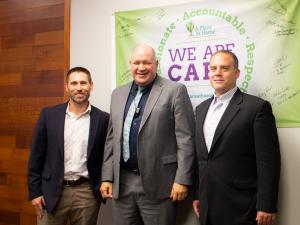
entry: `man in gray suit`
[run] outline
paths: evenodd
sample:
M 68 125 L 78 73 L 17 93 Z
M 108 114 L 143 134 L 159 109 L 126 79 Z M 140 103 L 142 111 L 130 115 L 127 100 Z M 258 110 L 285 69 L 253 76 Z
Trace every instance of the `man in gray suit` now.
M 103 198 L 112 198 L 112 202 L 115 225 L 136 225 L 140 224 L 151 225 L 175 225 L 175 202 L 184 200 L 188 193 L 188 186 L 191 186 L 194 156 L 194 118 L 192 106 L 185 86 L 181 84 L 159 77 L 156 73 L 158 65 L 154 50 L 148 45 L 142 44 L 135 48 L 130 60 L 131 70 L 134 81 L 117 89 L 112 93 L 111 106 L 111 113 L 102 169 L 102 184 L 100 190 Z

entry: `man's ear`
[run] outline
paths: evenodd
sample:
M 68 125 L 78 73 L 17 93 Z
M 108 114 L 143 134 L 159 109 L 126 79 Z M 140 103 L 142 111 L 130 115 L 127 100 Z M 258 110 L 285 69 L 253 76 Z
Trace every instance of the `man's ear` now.
M 91 82 L 91 92 L 94 88 L 94 84 L 95 83 Z
M 235 69 L 237 70 L 236 73 L 236 77 L 239 78 L 240 74 L 240 70 L 239 69 Z

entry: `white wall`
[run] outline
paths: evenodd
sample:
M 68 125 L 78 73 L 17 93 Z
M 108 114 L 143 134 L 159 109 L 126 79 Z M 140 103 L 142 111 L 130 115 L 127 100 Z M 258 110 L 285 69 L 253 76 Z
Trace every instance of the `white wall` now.
M 186 0 L 174 0 L 171 2 L 168 0 L 153 0 L 149 1 L 129 0 L 71 0 L 71 52 L 70 63 L 71 67 L 76 66 L 82 66 L 86 67 L 91 71 L 95 88 L 91 97 L 91 103 L 104 110 L 109 112 L 110 95 L 112 90 L 112 80 L 111 76 L 112 72 L 112 28 L 111 24 L 112 14 L 117 11 L 121 11 L 159 6 L 173 4 L 186 3 Z M 299 223 L 300 219 L 299 207 L 300 201 L 300 128 L 292 129 L 279 129 L 279 135 L 281 148 L 282 162 L 282 166 L 280 187 L 278 225 L 295 225 Z M 197 222 L 191 211 L 191 202 L 188 200 L 179 206 L 178 215 L 179 213 L 178 224 L 183 225 L 196 225 Z M 100 212 L 100 219 L 98 224 L 105 225 L 112 225 L 111 218 L 110 201 L 107 206 L 102 206 Z

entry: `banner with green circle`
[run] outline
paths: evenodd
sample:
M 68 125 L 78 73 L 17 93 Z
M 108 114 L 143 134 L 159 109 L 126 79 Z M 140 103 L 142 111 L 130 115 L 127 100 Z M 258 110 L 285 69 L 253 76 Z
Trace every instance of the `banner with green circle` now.
M 171 80 L 185 84 L 194 107 L 214 93 L 209 83 L 208 74 L 208 65 L 211 55 L 218 50 L 225 49 L 235 52 L 239 59 L 241 74 L 238 80 L 238 86 L 243 92 L 253 94 L 271 102 L 278 127 L 300 127 L 300 25 L 300 5 L 298 0 L 230 0 L 226 1 L 214 0 L 203 0 L 198 2 L 160 7 L 118 12 L 114 13 L 115 25 L 115 47 L 116 87 L 132 81 L 129 62 L 133 48 L 140 43 L 147 43 L 155 49 L 157 57 L 160 63 L 158 71 L 159 75 Z

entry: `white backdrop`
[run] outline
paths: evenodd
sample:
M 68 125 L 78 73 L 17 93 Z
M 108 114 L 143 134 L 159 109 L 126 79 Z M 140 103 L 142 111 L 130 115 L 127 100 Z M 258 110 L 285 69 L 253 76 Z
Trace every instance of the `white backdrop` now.
M 112 32 L 112 14 L 117 11 L 129 10 L 188 2 L 184 0 L 174 0 L 171 2 L 167 0 L 135 1 L 137 0 L 113 0 L 109 1 L 99 0 L 90 0 L 86 1 L 80 0 L 71 0 L 71 44 L 70 48 L 71 52 L 70 63 L 71 67 L 76 66 L 82 66 L 86 67 L 91 71 L 94 82 L 94 90 L 91 97 L 91 103 L 96 106 L 108 112 L 109 112 L 110 96 L 112 89 L 112 43 L 113 39 Z M 283 128 L 278 129 L 281 148 L 282 161 L 282 165 L 280 187 L 279 206 L 278 225 L 297 225 L 300 220 L 299 206 L 300 202 L 300 196 L 299 192 L 300 188 L 300 141 L 299 137 L 300 133 L 300 128 Z M 178 215 L 178 225 L 195 225 L 198 223 L 192 213 L 190 201 L 187 201 L 179 206 Z M 110 202 L 106 206 L 102 206 L 100 212 L 100 216 L 98 224 L 105 225 L 112 225 L 112 216 L 110 208 Z

